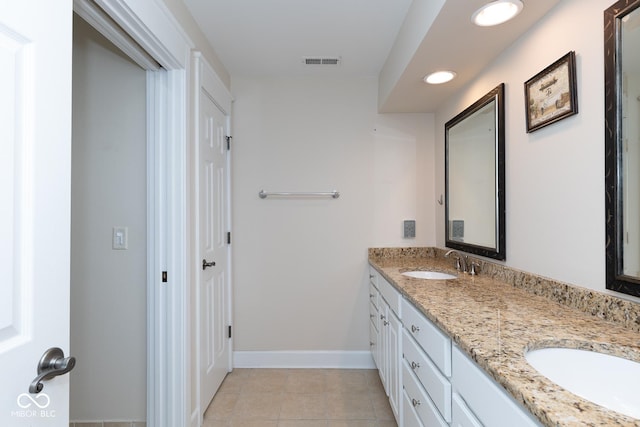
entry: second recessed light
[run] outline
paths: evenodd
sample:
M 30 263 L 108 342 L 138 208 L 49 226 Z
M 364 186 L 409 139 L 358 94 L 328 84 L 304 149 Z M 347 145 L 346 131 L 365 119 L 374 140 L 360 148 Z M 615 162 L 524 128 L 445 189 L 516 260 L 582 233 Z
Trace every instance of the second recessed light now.
M 424 82 L 431 84 L 440 84 L 445 83 L 452 80 L 456 75 L 456 73 L 452 71 L 439 71 L 426 75 L 423 79 Z

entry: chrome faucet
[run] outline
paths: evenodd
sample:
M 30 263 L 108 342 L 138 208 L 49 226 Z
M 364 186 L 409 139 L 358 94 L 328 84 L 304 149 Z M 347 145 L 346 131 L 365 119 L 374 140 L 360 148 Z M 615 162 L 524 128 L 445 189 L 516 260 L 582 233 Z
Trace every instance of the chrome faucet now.
M 466 273 L 468 271 L 467 262 L 467 256 L 465 255 L 461 255 L 458 251 L 454 250 L 450 250 L 443 256 L 448 257 L 452 255 L 455 257 L 456 261 L 456 270 Z

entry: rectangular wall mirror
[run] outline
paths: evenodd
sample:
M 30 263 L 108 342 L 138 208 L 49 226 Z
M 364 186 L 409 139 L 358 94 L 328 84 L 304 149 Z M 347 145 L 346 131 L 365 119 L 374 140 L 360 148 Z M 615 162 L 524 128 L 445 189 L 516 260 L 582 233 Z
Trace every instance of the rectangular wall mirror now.
M 504 110 L 504 84 L 501 84 L 445 124 L 445 194 L 446 246 L 466 252 L 501 260 L 506 259 L 505 234 L 505 139 Z

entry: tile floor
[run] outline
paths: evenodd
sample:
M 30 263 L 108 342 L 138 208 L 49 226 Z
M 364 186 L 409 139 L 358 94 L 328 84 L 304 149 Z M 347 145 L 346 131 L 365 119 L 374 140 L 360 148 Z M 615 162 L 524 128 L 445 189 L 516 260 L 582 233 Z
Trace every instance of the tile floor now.
M 235 369 L 224 381 L 205 414 L 203 427 L 389 427 L 397 427 L 393 414 L 376 370 L 302 369 Z

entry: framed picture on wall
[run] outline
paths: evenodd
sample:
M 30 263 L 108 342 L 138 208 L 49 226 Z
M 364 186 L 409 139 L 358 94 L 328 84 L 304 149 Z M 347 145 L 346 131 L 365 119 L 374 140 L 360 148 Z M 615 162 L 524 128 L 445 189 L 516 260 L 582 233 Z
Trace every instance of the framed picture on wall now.
M 578 108 L 576 80 L 575 51 L 571 51 L 524 83 L 525 95 L 525 101 L 527 134 L 570 116 L 578 113 Z

